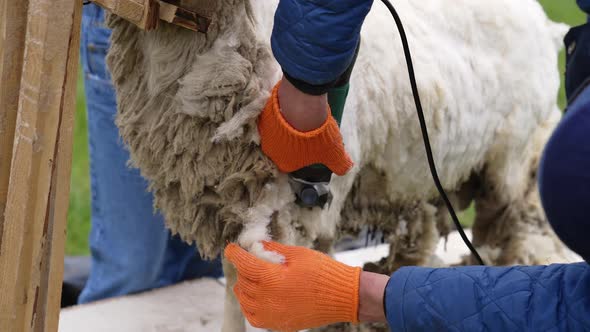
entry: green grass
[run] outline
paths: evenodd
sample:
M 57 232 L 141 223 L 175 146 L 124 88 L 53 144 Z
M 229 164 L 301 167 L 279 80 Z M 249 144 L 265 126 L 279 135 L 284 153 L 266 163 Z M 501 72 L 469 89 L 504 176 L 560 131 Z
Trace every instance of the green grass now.
M 71 177 L 70 198 L 67 225 L 66 255 L 79 255 L 88 254 L 89 250 L 88 243 L 88 235 L 90 228 L 90 198 L 89 165 L 87 125 L 83 79 L 81 73 L 78 80 L 77 89 L 75 123 L 73 149 L 73 160 Z
M 582 24 L 586 21 L 586 15 L 577 6 L 575 0 L 540 0 L 539 2 L 542 4 L 549 17 L 556 22 L 563 22 L 571 26 L 574 26 Z M 562 84 L 559 94 L 559 104 L 561 108 L 564 108 L 566 103 L 565 92 Z M 559 58 L 559 64 L 560 72 L 564 74 L 565 62 L 565 51 L 561 50 Z M 562 81 L 563 83 L 563 76 Z
M 68 217 L 68 234 L 66 246 L 66 254 L 71 255 L 88 254 L 88 235 L 90 228 L 90 195 L 88 149 L 87 132 L 87 124 L 82 76 L 78 83 L 78 89 L 76 115 L 76 124 L 74 134 L 74 146 L 73 163 L 71 179 L 70 206 Z M 578 8 L 574 0 L 540 0 L 548 14 L 553 20 L 566 23 L 570 25 L 579 25 L 585 21 L 585 16 Z M 472 208 L 460 214 L 461 221 L 467 226 L 471 225 L 474 213 Z M 562 87 L 559 97 L 561 107 L 565 106 L 565 95 Z M 560 59 L 560 72 L 564 71 L 564 57 L 562 52 Z
M 544 8 L 548 15 L 551 19 L 557 22 L 563 22 L 573 26 L 585 23 L 585 15 L 578 7 L 575 0 L 538 0 Z

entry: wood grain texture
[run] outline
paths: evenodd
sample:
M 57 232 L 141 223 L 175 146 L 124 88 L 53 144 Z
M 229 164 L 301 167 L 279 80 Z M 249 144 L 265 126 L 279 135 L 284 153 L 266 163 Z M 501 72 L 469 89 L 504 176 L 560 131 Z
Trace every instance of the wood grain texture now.
M 0 0 L 0 244 L 3 231 L 4 214 L 7 198 L 14 134 L 17 114 L 24 48 L 28 0 L 15 1 L 5 0 Z
M 135 24 L 139 27 L 145 30 L 148 23 L 150 14 L 150 8 L 149 4 L 154 0 L 91 0 L 108 11 L 117 15 Z
M 125 19 L 136 25 L 141 29 L 148 31 L 158 28 L 159 23 L 159 19 L 191 30 L 206 33 L 211 23 L 211 19 L 215 6 L 215 0 L 201 0 L 193 3 L 185 8 L 181 6 L 181 0 L 91 0 L 108 11 Z
M 82 6 L 76 6 L 73 19 L 65 82 L 65 88 L 55 156 L 55 167 L 52 175 L 51 188 L 48 207 L 49 225 L 47 235 L 50 245 L 46 246 L 42 256 L 41 273 L 41 296 L 45 301 L 37 301 L 35 331 L 43 331 L 50 332 L 57 331 L 58 327 L 64 266 L 67 221 L 72 163 L 75 112 L 76 90 L 78 75 L 80 35 L 82 10 Z
M 211 18 L 203 15 L 199 12 L 196 12 L 183 8 L 177 6 L 165 1 L 159 1 L 159 18 L 164 21 L 174 24 L 187 29 L 204 33 L 207 33 L 211 22 Z
M 63 248 L 51 250 L 57 246 L 62 246 L 69 187 L 69 175 L 74 94 L 78 57 L 81 2 L 68 0 L 30 0 L 26 17 L 26 31 L 18 107 L 15 129 L 12 160 L 0 254 L 0 292 L 0 331 L 53 331 L 57 326 L 46 328 L 46 323 L 57 319 L 58 308 L 54 307 L 55 300 L 47 300 L 61 292 L 54 287 L 61 287 L 60 272 L 63 268 Z

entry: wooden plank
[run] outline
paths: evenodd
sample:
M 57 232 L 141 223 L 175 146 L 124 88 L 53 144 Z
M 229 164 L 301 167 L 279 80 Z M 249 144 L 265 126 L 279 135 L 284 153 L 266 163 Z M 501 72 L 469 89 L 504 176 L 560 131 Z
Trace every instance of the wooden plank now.
M 211 17 L 186 9 L 177 6 L 168 2 L 163 1 L 159 1 L 159 18 L 164 21 L 174 24 L 187 29 L 204 33 L 207 33 L 211 23 Z M 203 11 L 213 15 L 210 12 L 210 6 L 209 11 Z
M 0 331 L 18 331 L 44 330 L 47 316 L 57 314 L 57 308 L 47 308 L 49 294 L 56 294 L 54 290 L 40 290 L 42 281 L 45 277 L 50 288 L 55 280 L 42 275 L 42 270 L 52 270 L 51 265 L 58 262 L 54 261 L 42 268 L 44 257 L 60 256 L 60 251 L 51 252 L 51 237 L 60 237 L 59 232 L 63 232 L 64 220 L 54 220 L 62 216 L 67 205 L 68 196 L 60 197 L 59 193 L 68 192 L 62 187 L 69 184 L 69 174 L 63 179 L 56 179 L 68 169 L 55 168 L 63 164 L 56 159 L 62 156 L 65 163 L 70 158 L 57 147 L 59 141 L 69 140 L 59 134 L 71 135 L 71 128 L 59 128 L 69 122 L 73 108 L 73 82 L 76 72 L 67 72 L 76 69 L 80 19 L 79 13 L 81 2 L 68 0 L 30 0 L 27 14 L 26 37 L 12 160 L 0 254 L 0 308 Z M 44 311 L 36 312 L 39 307 L 45 307 Z
M 115 13 L 120 16 L 134 23 L 138 24 L 142 22 L 145 11 L 145 7 L 144 1 L 124 0 L 94 0 L 97 4 L 109 11 Z M 147 0 L 145 2 L 146 4 Z
M 157 28 L 159 23 L 159 18 L 158 14 L 159 10 L 159 4 L 157 0 L 138 0 L 143 3 L 144 7 L 144 11 L 142 19 L 137 25 L 144 30 L 149 31 Z
M 49 204 L 48 238 L 51 245 L 45 247 L 41 268 L 41 288 L 44 302 L 39 301 L 36 310 L 35 331 L 57 331 L 58 327 L 64 266 L 67 219 L 71 175 L 76 93 L 78 75 L 79 53 L 82 6 L 78 5 L 75 9 L 66 73 L 65 89 L 62 107 L 63 111 L 59 128 L 55 161 L 56 166 L 53 171 Z
M 157 0 L 91 0 L 108 11 L 113 13 L 133 23 L 142 29 L 148 31 L 156 28 L 158 23 L 158 4 Z
M 148 31 L 157 28 L 159 20 L 161 20 L 195 31 L 206 33 L 211 25 L 211 19 L 215 6 L 214 0 L 200 0 L 192 4 L 194 10 L 180 7 L 180 0 L 91 0 L 108 11 L 125 19 L 136 25 L 141 29 Z
M 15 126 L 17 114 L 24 48 L 28 0 L 15 1 L 5 0 L 0 0 L 0 123 L 0 244 L 4 221 L 4 211 L 6 205 Z

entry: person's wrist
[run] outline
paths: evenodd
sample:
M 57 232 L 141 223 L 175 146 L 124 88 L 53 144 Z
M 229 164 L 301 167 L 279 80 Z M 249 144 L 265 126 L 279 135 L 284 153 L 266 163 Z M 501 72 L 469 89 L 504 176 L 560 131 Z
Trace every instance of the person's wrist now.
M 313 265 L 307 266 L 310 267 L 308 284 L 311 285 L 314 298 L 321 298 L 321 301 L 316 302 L 315 313 L 325 324 L 329 324 L 341 322 L 347 322 L 358 323 L 359 294 L 360 276 L 362 272 L 360 267 L 353 267 L 337 261 L 323 253 L 316 252 L 316 258 Z
M 385 294 L 385 290 L 389 277 L 385 275 L 362 271 L 360 276 L 359 295 L 359 301 L 358 318 L 360 322 L 386 322 L 386 318 L 383 306 L 383 298 Z
M 319 95 L 313 95 L 307 94 L 299 90 L 288 80 L 283 78 L 278 90 L 278 96 L 281 113 L 287 122 L 298 131 L 305 132 L 311 131 L 320 127 L 325 123 L 328 115 L 328 105 L 327 94 Z

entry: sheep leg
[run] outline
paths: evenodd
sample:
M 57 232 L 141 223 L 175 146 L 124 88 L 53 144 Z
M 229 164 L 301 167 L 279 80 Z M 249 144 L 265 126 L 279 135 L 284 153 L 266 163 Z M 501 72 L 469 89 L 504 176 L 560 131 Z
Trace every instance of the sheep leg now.
M 390 222 L 395 228 L 383 228 L 386 235 L 386 242 L 390 244 L 390 251 L 388 256 L 383 258 L 378 262 L 365 264 L 364 269 L 366 271 L 389 275 L 403 266 L 427 265 L 435 253 L 437 244 L 441 234 L 438 226 L 439 220 L 439 208 L 435 205 L 425 202 L 418 202 L 414 205 L 403 209 L 398 212 L 396 216 L 398 220 L 397 223 Z M 401 223 L 399 220 L 405 220 Z
M 233 288 L 237 281 L 237 272 L 233 265 L 225 259 L 222 260 L 224 274 L 226 279 L 226 289 L 224 307 L 224 315 L 222 332 L 245 332 L 246 330 L 245 320 L 240 308 L 240 304 L 234 294 Z
M 327 254 L 330 255 L 333 253 L 333 248 L 335 241 L 333 238 L 326 237 L 324 238 L 319 238 L 314 242 L 313 249 Z
M 532 172 L 525 192 L 519 198 L 507 201 L 504 196 L 491 190 L 484 193 L 476 199 L 476 215 L 473 230 L 473 242 L 482 257 L 487 264 L 498 265 L 506 265 L 523 264 L 527 265 L 544 264 L 567 261 L 567 253 L 564 247 L 552 230 L 546 218 L 540 201 L 535 173 Z M 470 264 L 476 263 L 471 256 L 465 259 L 465 263 Z

